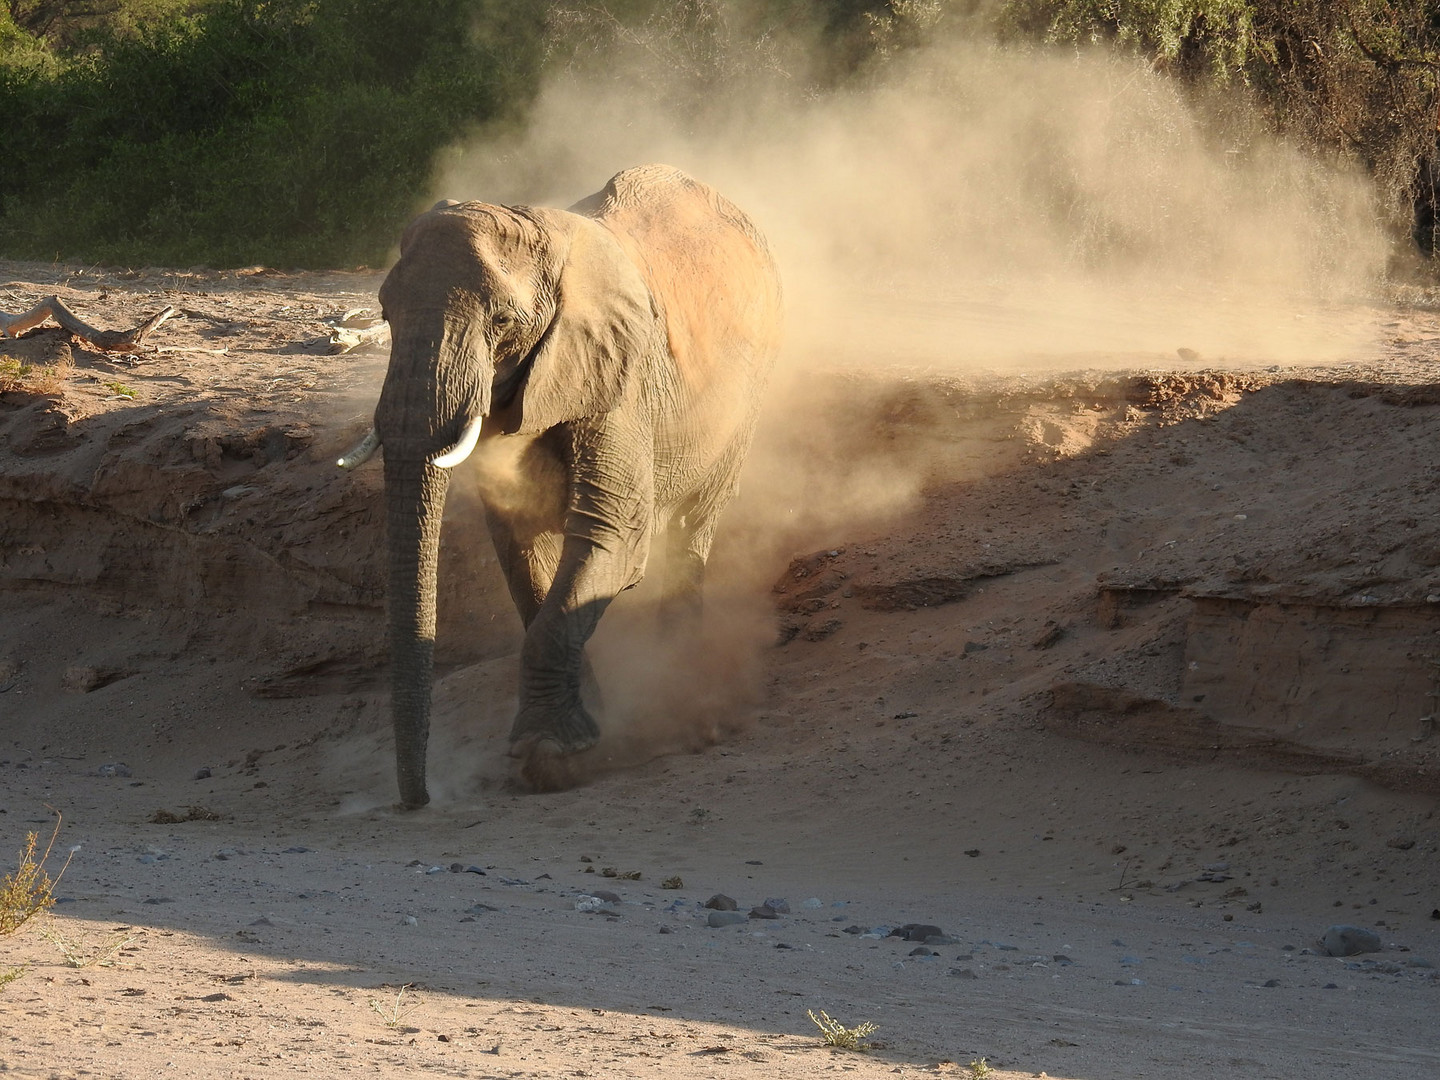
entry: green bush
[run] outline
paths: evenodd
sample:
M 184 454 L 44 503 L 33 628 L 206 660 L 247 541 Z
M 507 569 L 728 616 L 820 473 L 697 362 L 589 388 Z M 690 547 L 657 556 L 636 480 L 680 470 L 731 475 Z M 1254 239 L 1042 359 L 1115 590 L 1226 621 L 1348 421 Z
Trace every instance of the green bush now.
M 135 29 L 93 37 L 87 47 L 39 61 L 32 41 L 6 51 L 0 69 L 0 102 L 16 152 L 7 151 L 0 179 L 0 250 L 9 256 L 187 264 L 349 265 L 380 262 L 425 185 L 432 156 L 469 126 L 513 116 L 535 92 L 542 50 L 543 10 L 494 0 L 436 0 L 419 6 L 365 0 L 222 0 L 194 13 L 176 12 Z

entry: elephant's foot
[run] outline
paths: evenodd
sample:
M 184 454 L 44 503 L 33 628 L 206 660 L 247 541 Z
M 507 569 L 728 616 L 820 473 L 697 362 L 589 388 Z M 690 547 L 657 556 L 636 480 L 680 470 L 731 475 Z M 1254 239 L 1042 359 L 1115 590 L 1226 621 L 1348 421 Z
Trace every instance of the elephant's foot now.
M 509 756 L 520 760 L 520 773 L 527 785 L 537 792 L 552 792 L 574 788 L 581 778 L 574 757 L 597 744 L 600 734 L 598 725 L 583 705 L 578 704 L 570 710 L 558 714 L 553 711 L 521 710 L 512 729 Z

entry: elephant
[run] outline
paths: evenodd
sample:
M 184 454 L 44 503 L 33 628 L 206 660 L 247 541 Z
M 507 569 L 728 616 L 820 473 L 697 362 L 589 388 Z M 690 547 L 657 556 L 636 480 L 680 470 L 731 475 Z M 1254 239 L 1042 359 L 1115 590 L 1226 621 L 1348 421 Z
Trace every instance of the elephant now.
M 704 572 L 721 510 L 734 495 L 781 339 L 783 289 L 768 243 L 744 213 L 710 187 L 669 166 L 651 165 L 626 170 L 568 210 L 444 201 L 411 222 L 402 235 L 399 257 L 380 288 L 381 311 L 391 328 L 391 355 L 369 435 L 337 464 L 354 469 L 383 446 L 392 701 L 400 805 L 411 810 L 428 804 L 426 769 L 435 627 L 438 541 L 450 470 L 471 458 L 494 547 L 525 630 L 510 751 L 532 788 L 554 791 L 574 783 L 574 756 L 597 743 L 601 731 L 581 697 L 589 666 L 583 649 L 611 600 L 643 579 L 656 537 L 663 543 L 662 626 L 694 627 L 701 613 Z

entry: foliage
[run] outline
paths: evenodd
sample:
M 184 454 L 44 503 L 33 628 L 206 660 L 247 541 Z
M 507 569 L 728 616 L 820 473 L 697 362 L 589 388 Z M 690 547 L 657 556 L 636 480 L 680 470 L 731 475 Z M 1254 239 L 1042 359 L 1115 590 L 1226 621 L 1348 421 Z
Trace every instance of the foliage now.
M 0 250 L 11 256 L 186 263 L 350 264 L 381 261 L 424 187 L 432 155 L 472 124 L 494 121 L 524 105 L 538 84 L 542 13 L 532 5 L 510 5 L 497 0 L 443 0 L 423 5 L 398 5 L 369 0 L 218 0 L 192 13 L 182 6 L 130 30 L 99 30 L 89 49 L 53 52 L 50 68 L 6 55 L 0 66 L 0 108 L 7 117 L 7 140 L 27 150 L 5 156 L 0 177 Z
M 700 124 L 715 87 L 763 78 L 802 98 L 869 77 L 909 52 L 951 34 L 988 35 L 1022 48 L 1109 48 L 1138 52 L 1203 96 L 1217 86 L 1259 104 L 1273 128 L 1324 153 L 1348 155 L 1368 168 L 1397 227 L 1419 214 L 1415 199 L 1436 203 L 1440 0 L 576 0 L 437 0 L 422 5 L 371 0 L 7 0 L 0 8 L 0 108 L 6 118 L 6 153 L 0 155 L 0 256 L 184 264 L 356 265 L 381 263 L 421 198 L 440 152 L 474 131 L 500 132 L 523 121 L 547 71 L 563 66 L 644 81 L 629 69 L 666 71 L 654 84 L 658 104 Z
M 817 1017 L 815 1012 L 807 1010 L 808 1017 L 819 1027 L 826 1045 L 844 1049 L 862 1051 L 868 1048 L 864 1040 L 879 1028 L 873 1022 L 864 1022 L 853 1028 L 848 1028 L 832 1018 L 822 1009 Z
M 55 903 L 54 890 L 69 863 L 69 858 L 52 879 L 46 866 L 59 832 L 61 820 L 58 812 L 55 828 L 44 852 L 38 855 L 38 834 L 29 832 L 18 860 L 17 869 L 0 880 L 0 938 L 14 934 L 37 916 L 45 912 Z M 0 988 L 22 976 L 23 968 L 0 970 Z

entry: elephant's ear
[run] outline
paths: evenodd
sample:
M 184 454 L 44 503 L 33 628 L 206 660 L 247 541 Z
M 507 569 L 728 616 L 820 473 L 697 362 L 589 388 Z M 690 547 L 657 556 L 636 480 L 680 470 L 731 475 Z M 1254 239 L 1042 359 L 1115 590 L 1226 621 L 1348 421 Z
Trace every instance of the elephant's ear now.
M 641 274 L 613 236 L 599 224 L 565 213 L 560 228 L 570 232 L 568 251 L 559 269 L 555 290 L 555 316 L 531 356 L 528 375 L 515 403 L 517 413 L 512 430 L 536 434 L 564 422 L 605 414 L 618 406 L 628 393 L 635 392 L 634 379 L 663 344 L 662 322 Z

